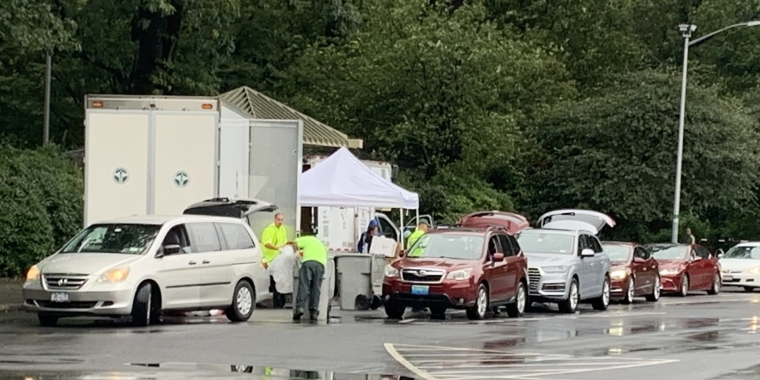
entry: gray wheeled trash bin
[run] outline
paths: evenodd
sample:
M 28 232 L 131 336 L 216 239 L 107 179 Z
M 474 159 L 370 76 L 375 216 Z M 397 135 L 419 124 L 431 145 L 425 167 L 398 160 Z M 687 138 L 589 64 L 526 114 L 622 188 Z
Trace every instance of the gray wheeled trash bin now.
M 321 287 L 319 305 L 318 309 L 319 311 L 318 321 L 329 321 L 331 308 L 330 302 L 335 291 L 335 263 L 334 258 L 328 257 L 322 282 Z M 294 267 L 294 278 L 292 298 L 293 306 L 293 314 L 297 309 L 296 301 L 298 294 L 299 282 L 300 260 L 299 264 Z
M 382 284 L 386 263 L 384 255 L 359 254 L 338 254 L 335 258 L 337 262 L 337 270 L 340 281 L 339 284 L 340 306 L 342 310 L 367 310 L 368 308 L 377 309 L 380 305 L 372 300 L 380 301 L 382 294 Z M 364 303 L 364 307 L 360 307 L 358 303 Z

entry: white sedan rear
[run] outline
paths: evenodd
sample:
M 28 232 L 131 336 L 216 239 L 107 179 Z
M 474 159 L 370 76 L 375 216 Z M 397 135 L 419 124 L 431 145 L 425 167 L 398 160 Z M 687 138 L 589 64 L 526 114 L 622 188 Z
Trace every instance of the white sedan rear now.
M 734 286 L 743 287 L 746 291 L 751 292 L 756 288 L 760 288 L 760 242 L 750 242 L 746 243 L 741 243 L 733 247 L 727 252 L 719 257 L 722 270 L 722 282 L 723 286 Z

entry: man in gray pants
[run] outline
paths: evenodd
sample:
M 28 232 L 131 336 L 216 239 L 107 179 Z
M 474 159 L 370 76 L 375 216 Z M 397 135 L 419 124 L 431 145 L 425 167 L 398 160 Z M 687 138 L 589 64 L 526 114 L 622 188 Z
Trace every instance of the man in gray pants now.
M 299 280 L 297 297 L 294 309 L 293 320 L 298 322 L 303 315 L 307 307 L 307 300 L 311 320 L 317 320 L 319 313 L 319 304 L 321 285 L 327 261 L 327 250 L 323 243 L 314 236 L 302 236 L 289 243 L 299 251 L 299 255 L 302 257 L 302 264 L 299 273 Z

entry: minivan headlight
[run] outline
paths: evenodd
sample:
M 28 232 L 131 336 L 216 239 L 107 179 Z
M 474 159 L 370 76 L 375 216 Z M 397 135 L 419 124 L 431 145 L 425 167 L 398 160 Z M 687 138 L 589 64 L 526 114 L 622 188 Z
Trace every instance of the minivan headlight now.
M 466 268 L 468 269 L 463 269 L 450 272 L 447 276 L 447 279 L 454 280 L 465 280 L 469 278 L 471 276 L 472 272 L 472 268 Z
M 35 281 L 39 280 L 40 276 L 40 271 L 37 265 L 33 265 L 28 271 L 26 275 L 26 281 Z
M 396 277 L 399 275 L 399 271 L 396 268 L 389 264 L 390 265 L 386 265 L 385 270 L 385 277 Z
M 119 283 L 125 281 L 130 272 L 130 268 L 126 267 L 122 268 L 118 268 L 109 270 L 105 272 L 98 278 L 97 283 Z
M 569 267 L 565 266 L 551 266 L 549 267 L 544 267 L 542 268 L 545 273 L 550 274 L 559 274 L 566 273 Z

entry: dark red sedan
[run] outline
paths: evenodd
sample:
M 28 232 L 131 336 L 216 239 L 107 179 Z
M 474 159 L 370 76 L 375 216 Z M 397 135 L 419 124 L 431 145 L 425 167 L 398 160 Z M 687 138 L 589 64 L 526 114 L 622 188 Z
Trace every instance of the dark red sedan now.
M 611 298 L 627 304 L 632 303 L 634 297 L 644 296 L 649 302 L 655 302 L 660 298 L 661 280 L 659 273 L 659 265 L 646 248 L 635 243 L 619 242 L 602 242 L 603 249 L 611 261 Z
M 705 248 L 697 244 L 685 244 L 664 243 L 660 244 L 650 244 L 645 247 L 649 250 L 660 265 L 660 274 L 663 288 L 662 292 L 675 293 L 685 297 L 691 291 L 705 291 L 709 294 L 716 295 L 720 292 L 722 282 L 720 266 L 717 256 L 712 254 Z

